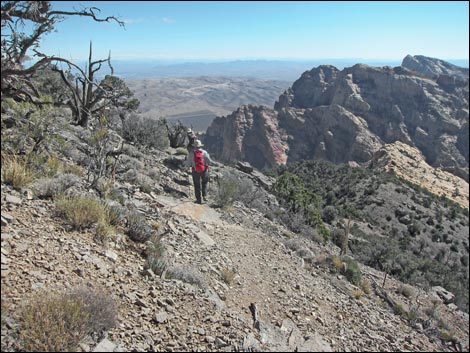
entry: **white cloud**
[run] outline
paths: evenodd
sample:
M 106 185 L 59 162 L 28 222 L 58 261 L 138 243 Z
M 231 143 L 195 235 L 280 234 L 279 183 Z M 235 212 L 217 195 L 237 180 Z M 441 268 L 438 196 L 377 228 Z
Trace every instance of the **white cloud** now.
M 140 23 L 144 22 L 145 19 L 142 17 L 138 18 L 131 18 L 125 19 L 123 20 L 126 25 L 131 25 Z
M 165 17 L 164 17 L 161 19 L 163 23 L 170 24 L 175 22 L 175 20 L 171 18 Z

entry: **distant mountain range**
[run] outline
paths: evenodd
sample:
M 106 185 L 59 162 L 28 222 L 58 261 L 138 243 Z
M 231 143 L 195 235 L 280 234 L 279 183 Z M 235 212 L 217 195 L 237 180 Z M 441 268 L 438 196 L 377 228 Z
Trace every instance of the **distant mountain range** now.
M 353 58 L 339 59 L 327 59 L 297 60 L 247 60 L 225 61 L 202 62 L 192 61 L 183 62 L 154 60 L 112 60 L 112 64 L 116 75 L 124 79 L 138 79 L 161 78 L 211 76 L 249 77 L 254 79 L 294 81 L 304 72 L 320 65 L 332 65 L 339 69 L 352 66 L 358 63 L 381 67 L 382 66 L 390 66 L 395 67 L 401 64 L 401 60 L 370 60 Z M 447 61 L 458 66 L 465 67 L 469 67 L 469 59 Z

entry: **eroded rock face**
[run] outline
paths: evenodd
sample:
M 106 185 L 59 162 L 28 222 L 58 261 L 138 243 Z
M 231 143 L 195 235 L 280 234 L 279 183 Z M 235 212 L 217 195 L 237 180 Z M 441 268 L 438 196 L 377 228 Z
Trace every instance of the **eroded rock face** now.
M 263 106 L 255 107 L 250 105 L 241 107 L 230 115 L 226 117 L 219 117 L 215 119 L 211 126 L 207 131 L 204 141 L 209 150 L 217 158 L 223 161 L 232 161 L 244 160 L 259 168 L 281 164 L 285 164 L 287 160 L 287 146 L 286 139 L 278 125 L 279 124 L 278 113 L 274 110 Z
M 399 141 L 419 149 L 431 166 L 453 170 L 456 175 L 468 175 L 469 154 L 468 137 L 469 106 L 468 101 L 468 70 L 452 65 L 441 60 L 419 56 L 406 56 L 401 67 L 371 67 L 359 64 L 341 71 L 332 66 L 323 65 L 306 72 L 285 92 L 280 96 L 273 109 L 262 107 L 245 106 L 226 117 L 217 118 L 207 131 L 206 146 L 216 157 L 226 162 L 245 160 L 259 168 L 305 159 L 320 158 L 338 163 L 353 160 L 360 162 L 367 161 L 382 145 Z

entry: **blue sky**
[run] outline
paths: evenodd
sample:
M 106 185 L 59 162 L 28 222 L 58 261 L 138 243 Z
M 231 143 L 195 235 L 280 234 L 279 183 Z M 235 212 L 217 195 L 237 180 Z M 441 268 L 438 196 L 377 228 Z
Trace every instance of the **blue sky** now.
M 301 59 L 336 58 L 391 59 L 400 60 L 408 54 L 429 56 L 444 59 L 469 59 L 469 3 L 465 1 L 456 2 L 446 1 L 402 1 L 338 2 L 248 1 L 244 2 L 230 1 L 189 2 L 131 1 L 52 1 L 53 8 L 65 10 L 94 6 L 100 9 L 102 17 L 114 15 L 126 23 L 125 29 L 114 23 L 97 23 L 88 18 L 69 17 L 56 26 L 57 31 L 46 36 L 40 46 L 41 51 L 80 61 L 88 56 L 89 41 L 93 41 L 94 58 L 105 58 L 110 50 L 113 60 L 130 59 L 213 60 L 248 59 Z

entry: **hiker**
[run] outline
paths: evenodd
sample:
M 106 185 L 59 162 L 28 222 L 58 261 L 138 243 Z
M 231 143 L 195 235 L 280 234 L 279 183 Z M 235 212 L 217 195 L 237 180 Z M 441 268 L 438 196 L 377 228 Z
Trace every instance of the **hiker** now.
M 188 154 L 192 154 L 195 148 L 195 142 L 197 138 L 196 134 L 195 134 L 191 128 L 188 128 L 187 132 L 187 136 L 188 142 L 186 146 L 187 150 L 188 150 Z
M 204 146 L 200 140 L 195 140 L 194 146 L 194 150 L 188 154 L 188 158 L 186 160 L 186 167 L 191 167 L 191 171 L 196 199 L 196 203 L 201 204 L 202 202 L 201 197 L 201 193 L 203 201 L 207 201 L 207 185 L 209 181 L 209 165 L 216 165 L 216 162 L 213 161 L 207 151 L 206 151 L 200 147 Z

